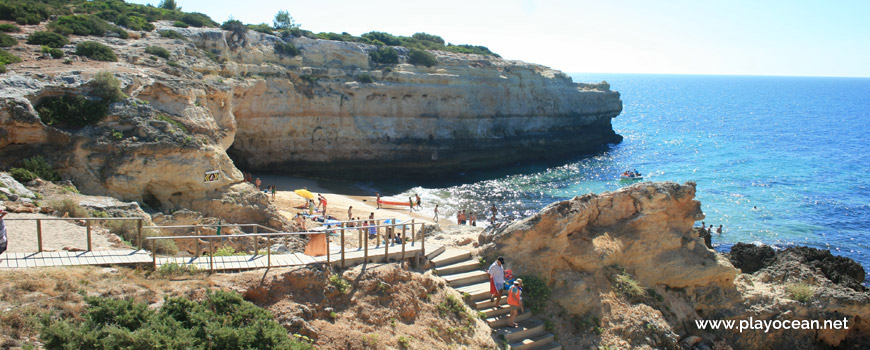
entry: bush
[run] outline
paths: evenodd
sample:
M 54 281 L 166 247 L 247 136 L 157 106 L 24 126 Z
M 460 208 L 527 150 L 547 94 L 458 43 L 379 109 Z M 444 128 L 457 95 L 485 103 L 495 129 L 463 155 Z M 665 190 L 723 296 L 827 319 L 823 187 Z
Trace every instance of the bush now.
M 397 46 L 401 45 L 401 42 L 399 38 L 388 33 L 372 31 L 374 32 L 364 33 L 361 37 L 372 41 L 372 42 L 377 41 L 381 42 L 386 45 Z
M 50 23 L 47 27 L 54 32 L 65 35 L 73 34 L 83 36 L 91 35 L 94 36 L 105 36 L 107 32 L 116 31 L 110 24 L 101 18 L 93 15 L 71 15 L 67 16 L 62 16 Z
M 134 16 L 130 16 L 122 17 L 118 19 L 115 23 L 124 27 L 128 28 L 132 30 L 143 31 L 151 31 L 155 29 L 155 26 L 147 21 L 146 19 L 138 16 Z
M 422 41 L 426 41 L 434 43 L 438 45 L 444 45 L 445 41 L 440 36 L 424 33 L 420 32 L 422 33 L 416 33 L 412 35 L 412 38 L 415 39 Z
M 213 21 L 210 17 L 201 13 L 194 12 L 185 14 L 179 19 L 183 22 L 191 26 L 196 27 L 216 27 L 217 23 Z
M 370 74 L 366 73 L 362 73 L 357 76 L 356 79 L 358 82 L 367 84 L 369 83 L 373 83 L 374 81 L 373 77 Z
M 10 171 L 11 176 L 17 181 L 23 183 L 29 182 L 37 178 L 37 176 L 31 172 L 25 169 L 21 168 L 11 168 Z
M 237 34 L 244 34 L 248 29 L 241 21 L 234 19 L 229 19 L 222 24 L 220 28 L 224 30 L 231 31 Z
M 277 54 L 290 57 L 294 57 L 300 54 L 300 51 L 296 48 L 294 44 L 290 42 L 279 41 L 274 44 L 274 49 Z
M 190 26 L 186 23 L 181 21 L 176 21 L 171 24 L 175 27 L 182 28 L 187 28 Z
M 64 52 L 61 50 L 57 48 L 53 48 L 43 45 L 41 49 L 42 54 L 43 53 L 48 53 L 52 58 L 56 59 L 61 58 L 64 56 Z
M 145 50 L 146 53 L 161 57 L 168 60 L 171 54 L 167 49 L 157 46 L 148 46 Z
M 108 61 L 113 62 L 117 61 L 117 57 L 110 47 L 93 41 L 85 41 L 76 45 L 76 54 L 82 56 L 101 61 Z
M 427 67 L 431 67 L 437 65 L 437 60 L 434 55 L 426 51 L 416 49 L 412 49 L 409 54 L 408 62 L 414 65 L 422 65 Z
M 4 66 L 8 64 L 21 62 L 21 59 L 5 50 L 1 49 L 0 50 L 0 63 L 4 64 Z
M 286 329 L 276 322 L 270 312 L 242 299 L 236 292 L 207 291 L 205 300 L 199 302 L 180 297 L 168 298 L 158 312 L 151 310 L 146 303 L 102 297 L 85 297 L 88 307 L 80 319 L 63 320 L 51 319 L 42 327 L 41 336 L 46 349 L 267 349 L 294 350 L 311 349 L 310 345 L 298 342 L 289 337 Z
M 60 176 L 58 172 L 51 167 L 47 162 L 40 154 L 31 158 L 24 159 L 23 164 L 23 168 L 29 171 L 43 179 L 49 181 L 56 181 L 60 180 Z
M 18 41 L 16 39 L 9 35 L 4 33 L 0 33 L 0 47 L 9 47 L 17 45 Z
M 51 9 L 46 4 L 36 1 L 11 1 L 7 0 L 0 4 L 0 19 L 14 21 L 21 25 L 31 25 L 38 24 L 43 20 L 47 19 L 52 13 Z
M 43 98 L 37 105 L 36 109 L 42 122 L 48 125 L 65 128 L 80 128 L 89 125 L 95 124 L 102 120 L 106 115 L 108 104 L 101 101 L 93 101 L 79 95 L 73 96 L 66 95 L 62 96 L 51 96 Z
M 6 23 L 0 23 L 0 32 L 19 32 L 21 31 L 20 27 L 16 26 L 17 25 Z
M 350 292 L 350 284 L 347 280 L 343 279 L 340 274 L 332 274 L 329 278 L 330 284 L 336 288 L 341 294 L 346 294 Z
M 647 294 L 646 290 L 635 280 L 632 277 L 632 276 L 626 273 L 619 274 L 615 277 L 616 283 L 616 289 L 625 295 L 631 300 L 637 300 L 643 297 Z
M 5 63 L 0 63 L 0 73 L 5 73 L 7 71 Z
M 808 301 L 814 296 L 815 291 L 810 285 L 803 283 L 798 283 L 796 284 L 791 284 L 786 286 L 786 290 L 790 297 L 792 299 L 802 303 L 806 303 Z
M 60 48 L 64 46 L 69 42 L 67 38 L 60 34 L 51 32 L 37 31 L 29 35 L 27 39 L 27 44 L 38 45 L 44 45 L 53 48 Z
M 550 297 L 551 290 L 547 285 L 545 281 L 537 276 L 533 275 L 518 276 L 523 280 L 523 290 L 522 295 L 524 306 L 532 310 L 533 313 L 540 313 L 544 308 Z
M 376 50 L 369 53 L 369 55 L 373 62 L 383 64 L 398 64 L 398 53 L 396 49 L 392 47 L 386 46 L 381 46 Z
M 68 198 L 61 201 L 54 201 L 50 202 L 49 206 L 57 211 L 61 213 L 66 213 L 69 217 L 74 218 L 81 218 L 88 217 L 89 215 L 88 211 L 82 207 L 75 201 Z
M 127 97 L 120 89 L 120 82 L 111 72 L 103 71 L 96 74 L 92 80 L 87 83 L 91 88 L 90 94 L 101 98 L 105 103 L 114 103 Z
M 460 300 L 456 298 L 452 295 L 447 295 L 447 297 L 440 303 L 436 306 L 441 316 L 445 316 L 452 315 L 458 318 L 463 318 L 466 313 L 466 309 L 464 303 Z
M 274 34 L 273 30 L 272 29 L 268 24 L 262 23 L 260 24 L 252 25 L 247 25 L 248 28 L 255 31 L 266 34 Z
M 156 271 L 158 275 L 163 276 L 174 276 L 194 274 L 198 272 L 197 266 L 190 264 L 178 264 L 173 262 L 168 264 L 160 265 Z
M 161 36 L 161 37 L 170 39 L 174 39 L 187 40 L 182 34 L 176 31 L 172 30 L 162 30 L 157 33 Z

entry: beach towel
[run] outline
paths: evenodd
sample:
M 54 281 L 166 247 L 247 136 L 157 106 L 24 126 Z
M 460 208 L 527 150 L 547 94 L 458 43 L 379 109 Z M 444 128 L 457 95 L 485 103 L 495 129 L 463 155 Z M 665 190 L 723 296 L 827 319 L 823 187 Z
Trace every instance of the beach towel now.
M 494 281 L 491 275 L 490 277 L 490 294 L 493 295 L 497 295 L 498 293 L 497 289 L 496 289 Z

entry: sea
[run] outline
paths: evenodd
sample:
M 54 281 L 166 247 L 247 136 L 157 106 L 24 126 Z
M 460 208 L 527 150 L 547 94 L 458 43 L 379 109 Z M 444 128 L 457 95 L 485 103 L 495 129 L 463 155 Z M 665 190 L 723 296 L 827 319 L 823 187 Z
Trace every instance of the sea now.
M 695 182 L 707 225 L 724 226 L 723 235 L 713 235 L 714 249 L 726 252 L 737 242 L 773 245 L 776 249 L 799 245 L 828 249 L 834 254 L 853 258 L 870 271 L 870 122 L 870 78 L 674 75 L 576 73 L 571 75 L 575 82 L 608 82 L 613 90 L 619 91 L 624 105 L 623 112 L 613 120 L 613 129 L 625 139 L 595 152 L 556 162 L 515 164 L 498 169 L 464 174 L 442 181 L 435 179 L 422 183 L 382 182 L 374 181 L 354 183 L 352 187 L 360 194 L 378 190 L 404 200 L 410 195 L 420 194 L 427 212 L 438 203 L 441 215 L 454 215 L 460 208 L 483 214 L 490 205 L 496 205 L 505 218 L 517 219 L 531 215 L 551 203 L 584 194 L 616 190 L 627 185 L 617 180 L 621 172 L 637 169 L 649 181 Z

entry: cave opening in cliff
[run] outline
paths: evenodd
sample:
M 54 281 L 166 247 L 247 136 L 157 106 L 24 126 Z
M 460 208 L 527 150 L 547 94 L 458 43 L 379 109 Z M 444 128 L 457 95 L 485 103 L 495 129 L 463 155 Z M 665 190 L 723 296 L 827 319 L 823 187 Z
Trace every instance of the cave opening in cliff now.
M 152 209 L 157 211 L 161 210 L 162 206 L 161 202 L 148 190 L 146 190 L 142 195 L 142 203 L 146 204 L 148 206 Z

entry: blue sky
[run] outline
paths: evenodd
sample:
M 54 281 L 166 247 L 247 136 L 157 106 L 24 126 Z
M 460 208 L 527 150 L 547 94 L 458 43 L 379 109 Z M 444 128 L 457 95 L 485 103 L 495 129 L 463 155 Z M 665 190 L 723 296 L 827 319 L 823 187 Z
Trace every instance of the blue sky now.
M 303 28 L 313 31 L 347 32 L 356 35 L 375 30 L 401 35 L 425 32 L 442 36 L 446 41 L 458 44 L 484 45 L 506 58 L 538 63 L 567 72 L 709 74 L 870 77 L 870 1 L 740 0 L 720 1 L 676 0 L 654 1 L 632 0 L 596 0 L 550 1 L 511 0 L 497 1 L 451 0 L 409 1 L 373 0 L 363 1 L 341 0 L 299 1 L 175 0 L 186 11 L 203 12 L 220 23 L 231 16 L 246 23 L 270 23 L 278 10 L 287 10 Z M 130 2 L 158 5 L 159 0 L 147 1 L 135 0 Z

